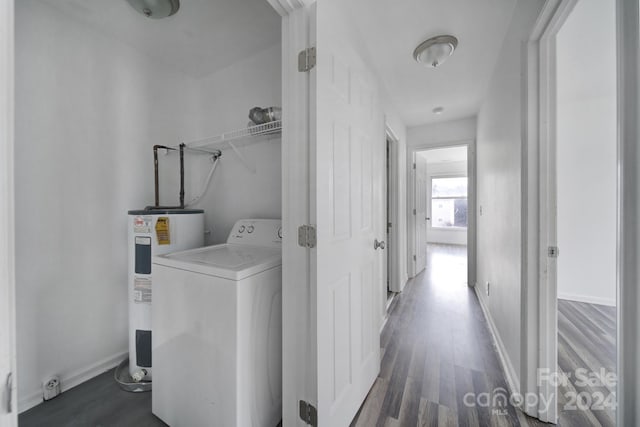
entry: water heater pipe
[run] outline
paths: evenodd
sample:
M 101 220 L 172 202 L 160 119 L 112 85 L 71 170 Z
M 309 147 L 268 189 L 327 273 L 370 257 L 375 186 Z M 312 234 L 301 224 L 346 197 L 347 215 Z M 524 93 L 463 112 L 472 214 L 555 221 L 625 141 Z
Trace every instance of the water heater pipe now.
M 153 145 L 154 167 L 154 171 L 155 193 L 155 202 L 154 207 L 160 207 L 159 204 L 159 166 L 158 153 L 158 149 L 175 150 L 174 148 L 169 147 L 161 145 Z
M 184 209 L 185 205 L 184 200 L 185 193 L 184 188 L 184 149 L 186 144 L 182 143 L 179 145 L 180 157 L 180 191 L 179 195 L 180 205 L 180 209 Z
M 180 158 L 180 206 L 160 206 L 159 197 L 159 170 L 158 149 L 177 150 L 174 148 L 161 145 L 153 145 L 154 163 L 154 172 L 155 194 L 155 204 L 151 207 L 147 207 L 147 209 L 185 209 L 184 198 L 185 191 L 184 186 L 184 150 L 186 146 L 185 144 L 179 144 Z

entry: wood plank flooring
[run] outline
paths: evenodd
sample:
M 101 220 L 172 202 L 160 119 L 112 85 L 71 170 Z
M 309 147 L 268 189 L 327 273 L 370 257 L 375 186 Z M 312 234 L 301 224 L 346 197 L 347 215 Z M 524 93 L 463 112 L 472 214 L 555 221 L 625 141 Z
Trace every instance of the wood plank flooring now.
M 576 376 L 577 370 L 582 369 L 582 379 L 587 375 L 604 372 L 616 374 L 616 308 L 612 307 L 558 299 L 558 363 L 560 371 L 569 375 L 568 382 L 558 387 L 558 404 L 559 424 L 563 426 L 615 426 L 615 412 L 606 399 L 615 392 L 615 384 L 591 384 Z M 580 400 L 573 398 L 578 395 L 582 396 Z
M 511 405 L 493 406 L 472 405 L 475 398 L 486 392 L 486 397 L 493 397 L 501 388 L 508 399 L 508 390 L 489 330 L 474 292 L 466 283 L 466 248 L 452 245 L 429 245 L 427 269 L 407 284 L 403 292 L 397 296 L 390 310 L 389 319 L 381 335 L 382 359 L 380 374 L 367 398 L 353 421 L 351 426 L 502 426 L 535 425 L 535 420 L 530 420 Z
M 19 427 L 81 427 L 114 426 L 160 427 L 167 425 L 151 413 L 151 393 L 132 393 L 121 390 L 113 378 L 114 370 L 112 369 L 72 389 L 49 401 L 43 403 L 19 415 Z
M 427 269 L 407 284 L 403 293 L 397 296 L 389 312 L 389 319 L 381 335 L 382 361 L 380 374 L 363 405 L 353 421 L 352 426 L 525 426 L 547 425 L 525 415 L 513 406 L 478 405 L 474 406 L 466 405 L 465 395 L 472 392 L 477 398 L 484 392 L 493 398 L 501 394 L 507 396 L 508 390 L 489 330 L 474 292 L 466 286 L 465 248 L 445 245 L 429 245 Z M 583 368 L 587 372 L 599 372 L 601 368 L 615 374 L 615 308 L 560 300 L 559 304 L 558 325 L 559 368 L 563 373 L 573 372 L 567 385 L 559 387 L 559 425 L 572 427 L 603 426 L 615 426 L 615 413 L 610 409 L 596 410 L 566 408 L 572 393 L 584 393 L 582 404 L 597 392 L 607 397 L 613 388 L 580 384 L 575 377 L 576 369 Z

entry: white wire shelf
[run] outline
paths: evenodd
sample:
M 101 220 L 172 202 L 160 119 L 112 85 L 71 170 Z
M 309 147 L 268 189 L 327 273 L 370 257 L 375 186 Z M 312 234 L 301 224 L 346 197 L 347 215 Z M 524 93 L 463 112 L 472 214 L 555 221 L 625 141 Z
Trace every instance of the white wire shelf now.
M 245 139 L 263 136 L 273 135 L 281 132 L 282 128 L 282 122 L 280 120 L 258 125 L 250 126 L 245 128 L 235 130 L 218 135 L 188 142 L 185 143 L 188 148 L 204 150 L 207 149 L 218 149 L 227 144 L 233 147 L 233 143 Z
M 241 129 L 235 130 L 211 137 L 185 142 L 185 149 L 215 155 L 220 155 L 220 150 L 226 146 L 230 147 L 240 160 L 252 173 L 256 173 L 255 163 L 249 161 L 237 147 L 236 143 L 245 140 L 255 139 L 256 141 L 267 140 L 266 137 L 280 133 L 282 129 L 282 122 L 279 120 L 263 124 L 251 126 Z

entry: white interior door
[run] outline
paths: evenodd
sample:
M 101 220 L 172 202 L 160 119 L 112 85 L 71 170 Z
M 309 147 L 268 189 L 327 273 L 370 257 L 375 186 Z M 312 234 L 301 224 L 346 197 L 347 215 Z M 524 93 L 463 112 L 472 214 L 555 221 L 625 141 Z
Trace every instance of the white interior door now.
M 384 174 L 384 119 L 378 105 L 375 81 L 360 58 L 341 2 L 316 2 L 315 32 L 312 24 L 312 43 L 317 47 L 317 65 L 311 72 L 311 221 L 317 225 L 317 245 L 311 254 L 311 280 L 316 299 L 311 308 L 316 310 L 317 404 L 318 426 L 347 426 L 351 422 L 378 374 L 380 365 L 380 297 L 383 284 L 383 248 L 374 249 L 375 240 L 383 240 L 385 235 Z
M 415 163 L 415 227 L 416 235 L 415 239 L 416 245 L 415 249 L 416 261 L 416 266 L 415 271 L 416 275 L 426 268 L 426 256 L 427 244 L 426 240 L 427 226 L 427 188 L 428 184 L 427 167 L 427 162 L 426 158 L 420 155 L 416 154 Z

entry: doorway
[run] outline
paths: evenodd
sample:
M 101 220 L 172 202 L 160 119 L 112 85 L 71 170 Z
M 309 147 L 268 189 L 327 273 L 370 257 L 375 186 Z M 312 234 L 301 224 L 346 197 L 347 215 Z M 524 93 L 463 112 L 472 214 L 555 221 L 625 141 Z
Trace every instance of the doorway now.
M 555 144 L 556 166 L 550 172 L 555 175 L 556 229 L 557 242 L 550 255 L 556 258 L 558 370 L 560 375 L 569 379 L 558 384 L 558 419 L 561 424 L 579 419 L 585 425 L 597 423 L 604 426 L 615 426 L 617 300 L 616 296 L 616 157 L 617 153 L 616 108 L 616 69 L 610 65 L 616 63 L 615 3 L 596 0 L 580 0 L 572 9 L 556 35 L 556 94 L 555 99 L 556 121 Z M 593 62 L 593 51 L 599 52 L 597 62 Z M 586 377 L 594 378 L 594 381 L 582 381 Z
M 530 98 L 529 111 L 539 111 L 539 117 L 530 116 L 529 136 L 540 145 L 530 144 L 528 148 L 529 185 L 527 191 L 528 219 L 527 256 L 537 268 L 529 268 L 526 277 L 532 291 L 527 297 L 527 305 L 537 304 L 538 309 L 529 320 L 534 327 L 528 327 L 527 389 L 537 393 L 546 404 L 527 407 L 527 414 L 536 414 L 542 421 L 588 425 L 612 425 L 630 414 L 619 408 L 617 399 L 624 399 L 626 385 L 622 381 L 625 362 L 622 337 L 626 338 L 625 321 L 630 315 L 622 310 L 629 284 L 621 272 L 626 264 L 625 254 L 630 249 L 621 244 L 629 224 L 623 221 L 623 202 L 628 204 L 628 195 L 620 190 L 627 179 L 622 172 L 628 161 L 623 154 L 625 129 L 621 124 L 630 119 L 621 100 L 626 92 L 622 86 L 626 76 L 620 67 L 624 57 L 616 57 L 616 44 L 626 40 L 619 27 L 622 17 L 616 17 L 615 4 L 608 2 L 564 0 L 545 10 L 531 37 L 531 86 L 536 95 Z M 603 51 L 596 65 L 585 66 L 596 51 Z M 637 422 L 618 422 L 618 425 L 635 425 Z M 534 164 L 539 154 L 539 165 Z
M 431 260 L 429 264 L 434 271 L 439 268 L 437 260 L 446 255 L 452 280 L 469 285 L 469 271 L 468 262 L 470 250 L 469 240 L 471 212 L 470 208 L 473 204 L 473 179 L 470 179 L 470 173 L 469 144 L 455 144 L 448 146 L 416 150 L 413 154 L 413 198 L 410 213 L 413 226 L 413 244 L 411 249 L 413 256 L 413 276 L 428 268 L 427 258 Z

